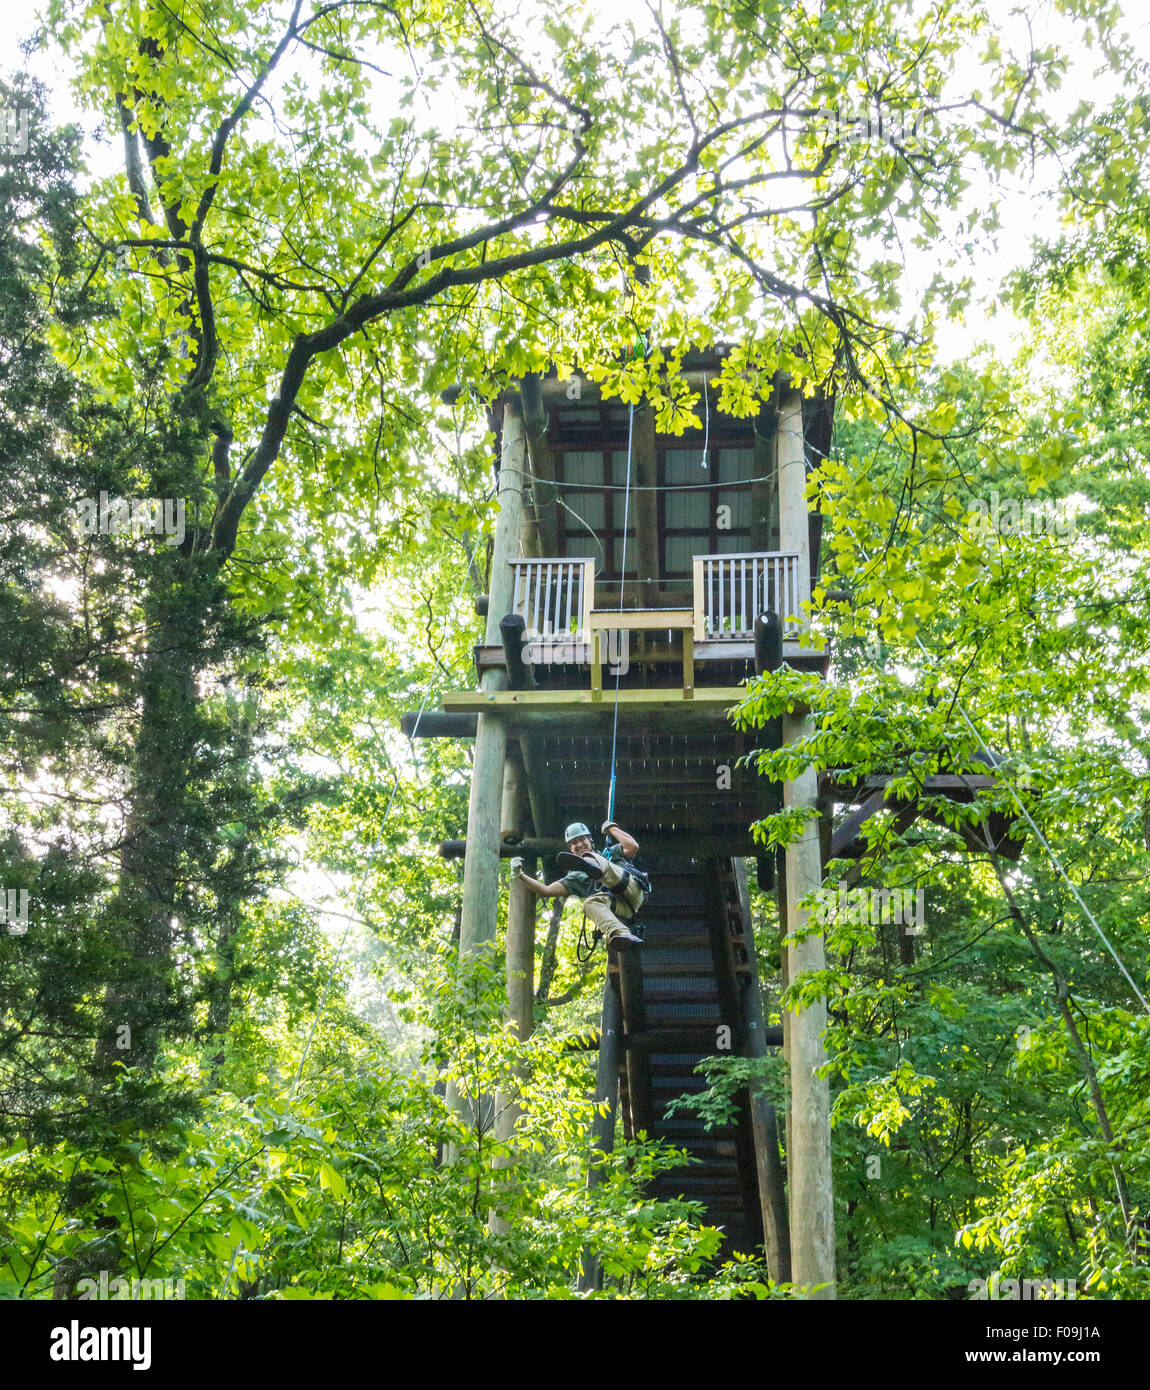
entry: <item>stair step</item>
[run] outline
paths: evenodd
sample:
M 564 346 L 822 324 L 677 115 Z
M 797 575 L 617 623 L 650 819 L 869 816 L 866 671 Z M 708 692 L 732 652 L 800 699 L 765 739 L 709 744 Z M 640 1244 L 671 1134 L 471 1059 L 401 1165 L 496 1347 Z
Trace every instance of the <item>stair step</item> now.
M 661 972 L 651 975 L 644 974 L 644 1001 L 655 1002 L 664 997 L 668 1002 L 714 1001 L 719 997 L 718 980 L 697 974 L 675 977 L 665 976 Z
M 713 970 L 713 956 L 709 947 L 684 947 L 679 938 L 648 938 L 638 955 L 644 967 L 644 973 L 652 969 L 662 973 L 687 973 L 691 970 L 706 972 Z
M 700 1158 L 709 1165 L 728 1162 L 737 1165 L 738 1161 L 738 1146 L 733 1140 L 698 1138 L 677 1141 L 677 1146 L 686 1150 L 691 1156 Z
M 738 1133 L 738 1125 L 713 1126 L 709 1129 L 704 1129 L 701 1121 L 696 1122 L 679 1117 L 663 1120 L 658 1128 L 670 1139 L 676 1135 L 694 1130 L 698 1132 L 700 1137 L 706 1135 L 721 1138 L 731 1137 L 731 1142 Z
M 655 1196 L 678 1195 L 691 1200 L 705 1200 L 710 1208 L 721 1199 L 729 1210 L 741 1196 L 741 1185 L 737 1178 L 717 1182 L 709 1177 L 678 1178 L 672 1182 L 669 1175 L 666 1181 L 657 1179 L 653 1185 Z
M 668 960 L 666 953 L 655 957 L 640 953 L 643 977 L 646 981 L 661 978 L 676 978 L 689 979 L 693 977 L 714 980 L 713 968 L 709 962 Z

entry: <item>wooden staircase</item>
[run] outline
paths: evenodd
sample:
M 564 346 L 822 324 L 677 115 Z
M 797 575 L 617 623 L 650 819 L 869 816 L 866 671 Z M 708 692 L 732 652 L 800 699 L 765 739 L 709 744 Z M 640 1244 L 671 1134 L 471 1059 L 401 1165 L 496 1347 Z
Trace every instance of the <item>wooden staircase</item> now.
M 641 857 L 639 863 L 651 876 L 655 890 L 640 914 L 646 944 L 623 955 L 611 954 L 606 990 L 617 993 L 617 1001 L 605 997 L 604 1019 L 621 1018 L 618 1073 L 619 1105 L 626 1137 L 662 1138 L 699 1160 L 660 1175 L 652 1185 L 651 1196 L 665 1199 L 679 1196 L 704 1203 L 707 1221 L 725 1232 L 721 1256 L 761 1249 L 764 1241 L 763 1213 L 752 1110 L 744 1091 L 734 1122 L 707 1130 L 700 1116 L 685 1112 L 665 1115 L 669 1100 L 706 1089 L 706 1080 L 693 1069 L 706 1056 L 761 1055 L 764 1043 L 752 1037 L 752 1028 L 763 1029 L 755 977 L 754 944 L 746 902 L 732 860 Z

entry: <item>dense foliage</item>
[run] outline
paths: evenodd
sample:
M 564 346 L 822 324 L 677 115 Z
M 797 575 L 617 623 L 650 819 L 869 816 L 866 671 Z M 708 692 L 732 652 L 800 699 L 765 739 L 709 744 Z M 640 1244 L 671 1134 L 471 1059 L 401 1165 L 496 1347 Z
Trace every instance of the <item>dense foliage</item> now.
M 1146 406 L 1146 114 L 1131 94 L 1059 121 L 1047 111 L 1068 64 L 970 4 L 683 5 L 611 27 L 593 9 L 539 1 L 530 23 L 497 3 L 334 4 L 53 0 L 44 34 L 70 61 L 82 99 L 123 151 L 123 173 L 82 179 L 77 132 L 51 128 L 42 91 L 18 77 L 2 100 L 32 114 L 29 149 L 0 148 L 0 714 L 0 888 L 29 893 L 29 918 L 0 932 L 0 1289 L 7 1298 L 72 1297 L 85 1277 L 183 1280 L 187 1298 L 573 1298 L 588 1251 L 601 1261 L 607 1298 L 787 1297 L 752 1260 L 716 1269 L 717 1238 L 689 1202 L 650 1202 L 643 1181 L 677 1157 L 650 1144 L 618 1145 L 601 1186 L 585 1187 L 592 1069 L 580 1040 L 594 1020 L 598 973 L 575 960 L 572 922 L 540 924 L 536 1032 L 523 1042 L 505 1025 L 499 954 L 456 958 L 461 868 L 433 851 L 466 825 L 468 746 L 402 738 L 399 715 L 472 683 L 473 598 L 486 588 L 493 503 L 483 403 L 524 372 L 583 367 L 630 401 L 649 393 L 667 430 L 699 418 L 677 364 L 687 347 L 734 342 L 716 389 L 723 409 L 749 415 L 779 373 L 838 397 L 837 442 L 811 483 L 826 518 L 817 617 L 835 656 L 825 685 L 785 672 L 752 688 L 742 716 L 758 723 L 800 697 L 813 709 L 813 737 L 762 764 L 776 775 L 805 766 L 894 773 L 909 792 L 935 771 L 985 772 L 984 744 L 1003 759 L 992 795 L 899 832 L 884 815 L 871 822 L 865 882 L 924 887 L 928 930 L 914 940 L 848 921 L 828 933 L 828 970 L 780 995 L 775 906 L 756 897 L 767 1009 L 827 995 L 842 1296 L 963 1297 L 972 1277 L 1074 1278 L 1086 1297 L 1146 1297 L 1148 1016 L 1095 927 L 1146 992 L 1150 914 L 1150 746 Z M 1015 359 L 939 366 L 931 333 L 969 303 L 969 245 L 995 234 L 997 178 L 1053 153 L 1065 228 L 1006 287 L 1029 332 Z M 1066 1 L 1058 12 L 1132 94 L 1143 72 L 1097 7 Z M 86 526 L 80 502 L 108 496 L 180 505 L 157 535 Z M 971 849 L 956 828 L 1020 814 L 1016 792 L 1052 850 L 1029 828 L 1021 861 Z M 910 138 L 859 142 L 811 117 L 878 107 Z M 938 259 L 936 281 L 911 303 L 901 257 L 909 244 Z M 1072 508 L 1070 528 L 1020 523 L 1033 499 Z M 513 1140 L 487 1125 L 488 1106 L 519 1108 Z M 751 1065 L 715 1067 L 712 1108 Z M 796 831 L 785 813 L 762 828 L 778 844 Z M 959 59 L 974 57 L 985 83 L 970 92 Z M 784 1101 L 783 1064 L 770 1061 L 766 1084 Z

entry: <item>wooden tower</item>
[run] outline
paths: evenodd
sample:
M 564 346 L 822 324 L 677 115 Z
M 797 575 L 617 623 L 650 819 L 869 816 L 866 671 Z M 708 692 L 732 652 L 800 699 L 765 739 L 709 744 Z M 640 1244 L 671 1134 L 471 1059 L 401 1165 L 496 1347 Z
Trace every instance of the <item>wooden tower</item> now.
M 806 639 L 803 612 L 819 562 L 820 518 L 803 500 L 807 470 L 830 445 L 832 402 L 805 399 L 781 379 L 755 418 L 737 419 L 716 410 L 719 352 L 685 359 L 684 372 L 707 401 L 704 430 L 659 436 L 651 409 L 605 400 L 590 380 L 529 379 L 499 402 L 499 503 L 483 643 L 476 648 L 477 689 L 444 697 L 442 710 L 422 715 L 416 734 L 475 739 L 466 842 L 442 847 L 466 855 L 460 951 L 473 951 L 496 936 L 501 857 L 522 853 L 551 879 L 565 824 L 584 819 L 596 829 L 606 812 L 617 703 L 614 818 L 637 837 L 656 890 L 644 913 L 645 945 L 609 962 L 600 1031 L 597 1096 L 612 1108 L 595 1133 L 596 1148 L 610 1149 L 618 1113 L 628 1134 L 663 1135 L 701 1160 L 660 1180 L 657 1194 L 696 1197 L 724 1232 L 728 1250 L 765 1247 L 774 1277 L 834 1291 L 834 1250 L 827 1082 L 818 1077 L 826 1009 L 811 1007 L 769 1031 L 762 1017 L 743 859 L 762 854 L 748 827 L 777 805 L 817 805 L 815 774 L 775 788 L 737 764 L 741 753 L 803 734 L 802 717 L 787 717 L 776 730 L 739 734 L 726 717 L 749 676 L 780 661 L 823 673 L 825 660 Z M 666 1100 L 703 1085 L 693 1067 L 707 1055 L 759 1055 L 782 1044 L 791 1066 L 785 1185 L 775 1110 L 762 1096 L 745 1096 L 737 1122 L 721 1132 L 664 1112 Z M 513 882 L 508 917 L 508 985 L 511 1014 L 524 1037 L 532 1020 L 535 898 Z M 788 852 L 778 886 L 785 923 L 799 925 L 798 901 L 821 884 L 824 845 L 814 831 Z M 786 975 L 822 965 L 820 936 L 787 950 Z M 759 857 L 760 883 L 773 882 L 775 862 Z

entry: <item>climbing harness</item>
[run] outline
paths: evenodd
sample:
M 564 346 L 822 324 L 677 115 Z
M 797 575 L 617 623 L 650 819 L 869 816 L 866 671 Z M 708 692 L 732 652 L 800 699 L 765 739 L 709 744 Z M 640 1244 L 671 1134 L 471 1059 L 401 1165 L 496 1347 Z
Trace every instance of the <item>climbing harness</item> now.
M 628 921 L 635 916 L 646 899 L 652 893 L 652 886 L 648 874 L 629 865 L 610 861 L 621 875 L 621 882 L 606 889 L 611 899 L 612 912 L 621 920 Z

